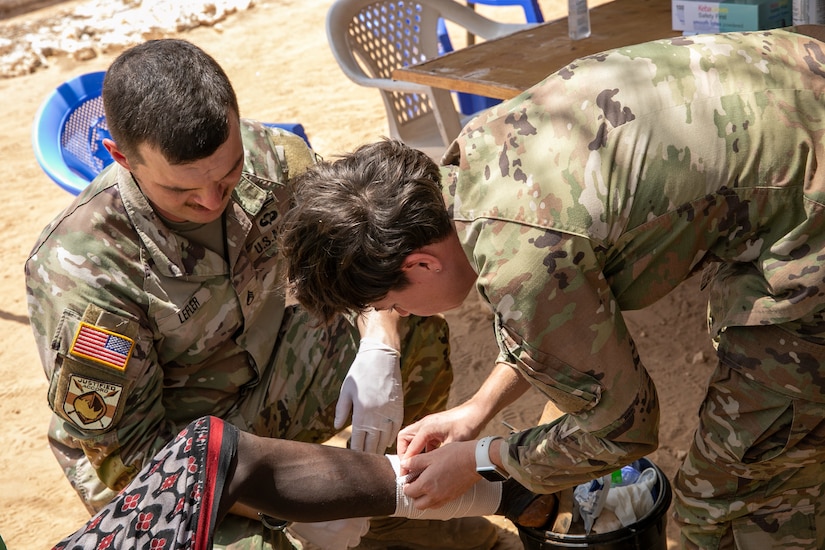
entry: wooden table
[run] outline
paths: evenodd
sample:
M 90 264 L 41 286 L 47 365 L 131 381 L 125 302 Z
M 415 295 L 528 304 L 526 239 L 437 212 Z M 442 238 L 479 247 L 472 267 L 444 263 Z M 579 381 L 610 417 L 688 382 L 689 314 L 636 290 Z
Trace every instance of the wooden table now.
M 617 47 L 681 35 L 680 31 L 672 31 L 671 0 L 615 0 L 590 9 L 592 35 L 588 38 L 574 41 L 569 38 L 567 18 L 544 23 L 500 38 L 479 43 L 418 64 L 394 70 L 392 78 L 440 88 L 503 99 L 511 98 L 578 58 Z

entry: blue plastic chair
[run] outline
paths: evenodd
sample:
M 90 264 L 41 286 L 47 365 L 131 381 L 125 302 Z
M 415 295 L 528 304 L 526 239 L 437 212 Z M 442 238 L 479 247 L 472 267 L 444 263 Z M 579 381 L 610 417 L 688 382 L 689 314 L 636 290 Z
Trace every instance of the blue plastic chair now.
M 105 70 L 78 76 L 60 85 L 42 103 L 35 116 L 32 135 L 32 144 L 37 162 L 48 176 L 59 186 L 73 195 L 79 194 L 94 178 L 105 167 L 114 160 L 103 145 L 101 140 L 111 137 L 106 123 L 101 94 Z M 283 128 L 301 137 L 310 145 L 304 129 L 300 123 L 264 123 L 269 126 Z
M 523 8 L 527 23 L 543 23 L 544 19 L 538 0 L 467 0 L 467 4 L 481 4 L 499 6 L 508 6 L 519 5 Z M 469 115 L 491 107 L 501 102 L 501 100 L 462 92 L 457 92 L 457 96 L 461 115 Z M 443 54 L 453 51 L 453 49 L 444 20 L 440 19 L 438 25 L 439 53 Z
M 520 5 L 523 9 L 528 23 L 540 23 L 544 22 L 544 19 L 538 0 L 467 0 L 467 4 L 479 4 L 499 6 L 507 6 Z

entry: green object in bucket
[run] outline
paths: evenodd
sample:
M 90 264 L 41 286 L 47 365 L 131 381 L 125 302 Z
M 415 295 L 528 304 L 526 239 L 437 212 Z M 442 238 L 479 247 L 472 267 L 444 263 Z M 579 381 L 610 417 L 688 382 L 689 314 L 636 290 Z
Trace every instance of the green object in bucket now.
M 525 550 L 547 550 L 565 548 L 583 548 L 595 550 L 667 550 L 667 538 L 666 534 L 667 512 L 672 499 L 672 492 L 669 482 L 663 472 L 647 458 L 643 458 L 635 463 L 638 470 L 642 471 L 647 468 L 654 468 L 657 474 L 657 481 L 653 491 L 654 505 L 649 513 L 631 525 L 610 532 L 589 534 L 562 534 L 543 529 L 529 528 L 516 525 L 520 538 Z M 613 474 L 611 474 L 611 484 L 613 481 Z

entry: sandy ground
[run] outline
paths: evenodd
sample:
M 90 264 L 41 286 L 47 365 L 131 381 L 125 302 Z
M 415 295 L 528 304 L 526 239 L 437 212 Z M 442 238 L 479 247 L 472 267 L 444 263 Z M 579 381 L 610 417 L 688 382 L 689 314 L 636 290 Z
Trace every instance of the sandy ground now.
M 0 533 L 10 550 L 35 550 L 47 548 L 87 520 L 85 511 L 56 464 L 44 437 L 50 413 L 46 403 L 47 384 L 28 328 L 22 265 L 40 229 L 72 198 L 50 181 L 37 165 L 30 144 L 30 126 L 40 102 L 56 85 L 80 73 L 105 69 L 118 51 L 111 51 L 81 62 L 67 57 L 50 60 L 50 66 L 29 75 L 0 80 L 0 181 L 4 182 L 0 192 L 0 228 L 5 236 L 0 242 L 0 283 L 4 299 L 0 312 L 0 400 Z M 252 8 L 229 17 L 219 25 L 194 29 L 180 35 L 202 46 L 222 64 L 235 85 L 243 115 L 271 121 L 302 121 L 317 152 L 329 157 L 386 134 L 385 116 L 378 91 L 357 87 L 342 75 L 326 44 L 324 18 L 331 0 L 259 0 Z M 704 325 L 704 298 L 694 279 L 650 309 L 626 315 L 642 356 L 658 387 L 662 411 L 660 447 L 651 457 L 671 479 L 684 455 L 696 422 L 696 412 L 713 360 Z M 457 403 L 472 394 L 491 367 L 495 349 L 486 313 L 473 301 L 449 315 L 457 376 L 452 400 Z M 537 394 L 530 394 L 491 423 L 487 432 L 506 434 L 502 420 L 516 427 L 529 426 L 539 418 L 545 401 Z M 520 9 L 479 6 L 479 11 L 499 20 L 522 21 Z M 33 20 L 80 3 L 75 0 L 21 15 L 3 23 Z M 510 524 L 501 520 L 501 550 L 522 547 Z M 554 0 L 540 2 L 547 19 L 564 16 L 565 3 Z M 668 532 L 672 548 L 675 532 L 670 521 Z

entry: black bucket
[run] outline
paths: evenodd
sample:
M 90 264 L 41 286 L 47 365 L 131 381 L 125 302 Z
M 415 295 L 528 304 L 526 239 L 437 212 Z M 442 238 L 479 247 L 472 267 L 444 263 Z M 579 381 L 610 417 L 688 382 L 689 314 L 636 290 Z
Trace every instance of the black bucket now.
M 581 534 L 562 534 L 542 529 L 524 527 L 517 525 L 520 538 L 525 550 L 544 550 L 564 548 L 584 548 L 598 550 L 667 550 L 667 536 L 666 532 L 667 514 L 672 498 L 672 491 L 668 479 L 658 467 L 645 457 L 637 461 L 641 469 L 653 467 L 657 474 L 657 482 L 653 489 L 654 505 L 650 512 L 631 525 L 607 533 Z

